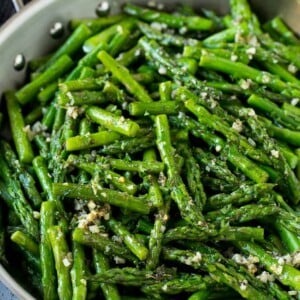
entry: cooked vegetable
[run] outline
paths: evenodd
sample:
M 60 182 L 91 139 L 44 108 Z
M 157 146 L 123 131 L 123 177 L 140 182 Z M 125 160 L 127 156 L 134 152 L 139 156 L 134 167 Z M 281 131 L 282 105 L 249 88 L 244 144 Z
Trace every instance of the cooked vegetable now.
M 0 135 L 0 261 L 6 266 L 16 266 L 38 299 L 105 299 L 109 300 L 130 299 L 295 299 L 299 298 L 300 232 L 299 204 L 300 200 L 300 107 L 300 80 L 296 69 L 300 67 L 298 38 L 278 16 L 262 26 L 246 0 L 230 0 L 231 12 L 224 17 L 207 10 L 199 14 L 185 5 L 172 12 L 130 4 L 124 4 L 122 14 L 93 19 L 71 20 L 71 35 L 53 54 L 32 62 L 28 81 L 18 90 L 5 93 L 6 110 L 0 113 L 1 129 L 9 126 L 9 134 Z

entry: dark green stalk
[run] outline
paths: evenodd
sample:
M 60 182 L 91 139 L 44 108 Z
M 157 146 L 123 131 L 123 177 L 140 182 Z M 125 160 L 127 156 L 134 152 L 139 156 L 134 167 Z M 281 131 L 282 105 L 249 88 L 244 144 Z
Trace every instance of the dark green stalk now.
M 150 209 L 144 196 L 135 197 L 124 192 L 120 192 L 105 188 L 102 188 L 99 184 L 95 183 L 85 185 L 73 183 L 53 183 L 53 192 L 55 196 L 60 196 L 73 199 L 79 198 L 83 200 L 92 200 L 110 204 L 143 214 L 148 214 Z
M 119 222 L 114 219 L 110 218 L 107 223 L 110 229 L 118 236 L 122 239 L 124 243 L 131 252 L 141 260 L 145 260 L 147 257 L 149 252 L 147 248 L 138 241 L 134 236 L 134 235 L 129 232 L 125 226 L 124 226 Z
M 35 180 L 29 172 L 22 166 L 17 158 L 17 157 L 10 145 L 6 141 L 2 140 L 1 143 L 1 150 L 9 166 L 17 176 L 28 198 L 32 203 L 35 208 L 39 207 L 42 201 L 40 194 L 36 186 L 36 184 Z
M 88 246 L 101 251 L 106 255 L 113 255 L 118 256 L 127 260 L 135 262 L 136 260 L 135 256 L 123 245 L 113 241 L 110 239 L 101 235 L 93 233 L 86 229 L 76 228 L 72 234 L 73 241 L 83 245 Z
M 33 150 L 31 145 L 27 134 L 24 130 L 25 124 L 22 114 L 20 105 L 18 104 L 17 99 L 14 92 L 10 91 L 5 93 L 7 111 L 9 118 L 10 127 L 12 136 L 18 156 L 20 161 L 24 163 L 30 163 L 34 156 Z
M 93 250 L 93 262 L 96 272 L 96 274 L 100 274 L 110 269 L 108 260 L 101 252 L 94 249 Z M 101 288 L 104 296 L 106 300 L 119 300 L 121 299 L 117 286 L 113 284 L 110 284 L 102 282 L 100 285 Z
M 57 299 L 57 289 L 54 258 L 52 252 L 50 240 L 47 232 L 50 227 L 54 226 L 55 222 L 55 203 L 50 201 L 46 201 L 42 203 L 40 213 L 40 235 L 41 239 L 40 248 L 40 252 L 41 268 L 42 278 L 41 278 L 43 289 L 43 298 L 46 300 L 52 300 Z
M 0 156 L 0 167 L 1 171 L 0 176 L 3 180 L 5 185 L 0 189 L 0 193 L 2 193 L 2 197 L 6 199 L 8 204 L 15 212 L 18 216 L 22 224 L 26 229 L 26 230 L 34 239 L 38 240 L 39 234 L 38 223 L 34 216 L 33 210 L 27 201 L 23 193 L 22 189 L 18 180 L 14 174 L 10 170 L 4 159 Z
M 86 299 L 87 291 L 87 282 L 85 278 L 86 276 L 86 259 L 83 246 L 75 242 L 73 242 L 72 252 L 73 256 L 73 265 L 71 271 L 71 276 L 73 293 L 72 298 L 73 300 L 77 300 Z
M 189 30 L 194 30 L 198 31 L 205 30 L 209 30 L 213 28 L 214 24 L 211 20 L 198 16 L 181 16 L 167 13 L 163 12 L 159 12 L 151 9 L 145 8 L 140 7 L 132 4 L 126 4 L 123 8 L 124 12 L 130 15 L 135 16 L 138 18 L 148 22 L 156 22 L 163 23 L 167 24 L 170 28 L 175 28 L 179 29 L 185 26 Z
M 178 168 L 176 166 L 174 157 L 175 151 L 173 147 L 172 148 L 170 133 L 168 120 L 166 115 L 159 115 L 155 117 L 156 131 L 156 141 L 158 149 L 160 153 L 161 158 L 167 168 L 168 184 L 171 191 L 171 197 L 176 203 L 180 211 L 183 218 L 190 223 L 197 224 L 201 225 L 203 221 L 203 217 L 201 213 L 195 208 L 196 206 L 193 200 L 189 194 L 178 172 Z
M 58 290 L 57 288 L 59 299 L 72 299 L 72 286 L 70 272 L 72 264 L 72 259 L 69 254 L 70 254 L 67 243 L 66 238 L 62 230 L 59 226 L 51 226 L 47 231 L 47 232 L 51 245 L 55 262 L 55 267 L 57 272 Z

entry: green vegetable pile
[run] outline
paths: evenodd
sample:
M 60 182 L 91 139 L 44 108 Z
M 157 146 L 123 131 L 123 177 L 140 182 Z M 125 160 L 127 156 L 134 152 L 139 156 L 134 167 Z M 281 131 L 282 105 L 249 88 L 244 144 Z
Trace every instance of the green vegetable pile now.
M 3 133 L 5 125 L 10 124 L 9 138 L 1 137 L 0 148 L 0 260 L 17 278 L 22 277 L 28 289 L 39 299 L 77 300 L 82 299 L 187 299 L 192 300 L 215 299 L 299 299 L 300 283 L 300 183 L 300 82 L 296 74 L 300 66 L 300 41 L 278 16 L 262 26 L 246 0 L 230 0 L 231 13 L 221 17 L 211 11 L 203 10 L 201 16 L 185 5 L 170 13 L 154 8 L 145 8 L 130 4 L 123 5 L 123 14 L 71 21 L 72 32 L 66 41 L 52 54 L 29 62 L 29 81 L 17 91 L 7 91 L 1 116 Z

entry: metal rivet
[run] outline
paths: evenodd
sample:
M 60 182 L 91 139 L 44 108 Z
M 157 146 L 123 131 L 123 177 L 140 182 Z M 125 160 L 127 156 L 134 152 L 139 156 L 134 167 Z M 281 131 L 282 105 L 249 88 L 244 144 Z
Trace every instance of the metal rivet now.
M 50 29 L 50 33 L 51 37 L 53 37 L 55 39 L 61 38 L 63 36 L 64 32 L 64 25 L 60 22 L 55 22 L 51 28 Z
M 96 9 L 96 13 L 99 17 L 108 15 L 110 11 L 110 3 L 107 1 L 102 1 L 97 5 Z
M 17 54 L 14 60 L 14 69 L 18 71 L 22 70 L 25 66 L 26 62 L 25 56 L 22 54 Z

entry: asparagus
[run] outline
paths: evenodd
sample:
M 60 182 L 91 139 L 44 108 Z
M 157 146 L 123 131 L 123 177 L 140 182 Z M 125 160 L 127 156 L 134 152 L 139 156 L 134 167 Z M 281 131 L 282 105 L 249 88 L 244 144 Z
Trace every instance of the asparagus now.
M 169 124 L 166 115 L 159 115 L 155 117 L 156 128 L 157 142 L 157 146 L 161 156 L 162 160 L 167 167 L 168 183 L 171 189 L 171 195 L 172 199 L 176 202 L 183 218 L 190 223 L 202 225 L 203 221 L 203 216 L 199 211 L 195 209 L 195 204 L 193 200 L 188 193 L 187 189 L 178 173 L 175 163 L 174 156 L 175 152 L 173 147 L 172 147 L 169 128 Z
M 106 255 L 110 255 L 112 254 L 115 256 L 123 258 L 130 261 L 135 262 L 136 260 L 135 256 L 126 248 L 123 245 L 113 241 L 108 238 L 103 236 L 100 234 L 93 233 L 88 230 L 79 228 L 77 228 L 73 231 L 72 236 L 73 240 L 78 243 L 84 245 L 92 247 L 101 251 Z
M 25 197 L 22 190 L 19 182 L 15 176 L 11 172 L 8 166 L 2 157 L 0 155 L 0 169 L 2 170 L 0 176 L 4 182 L 2 188 L 1 187 L 0 192 L 5 200 L 6 199 L 9 205 L 15 212 L 18 216 L 22 224 L 26 229 L 29 234 L 35 239 L 38 240 L 38 223 L 34 216 L 33 211 L 31 207 Z
M 97 107 L 96 107 L 90 106 L 92 107 L 87 108 L 86 113 L 89 118 L 93 121 L 96 122 L 110 130 L 115 131 L 119 133 L 127 136 L 132 137 L 136 136 L 136 135 L 140 128 L 138 124 L 130 119 L 126 119 L 122 116 L 120 117 L 106 111 Z
M 269 138 L 265 128 L 260 125 L 260 123 L 256 122 L 256 118 L 248 118 L 247 121 L 249 125 L 255 134 L 258 141 L 262 144 L 264 149 L 270 154 L 271 161 L 274 168 L 279 171 L 286 175 L 286 180 L 280 180 L 279 183 L 281 188 L 288 191 L 291 195 L 291 201 L 294 201 L 296 204 L 299 200 L 299 190 L 298 181 L 294 173 L 289 166 L 280 151 L 275 141 Z M 240 115 L 249 115 L 249 111 L 246 109 L 240 111 Z M 273 155 L 275 150 L 275 156 Z
M 144 35 L 151 39 L 157 40 L 160 44 L 167 46 L 175 46 L 180 47 L 186 45 L 194 46 L 198 44 L 198 41 L 193 39 L 185 38 L 179 35 L 175 35 L 166 33 L 161 33 L 161 31 L 151 27 L 151 26 L 146 23 L 142 22 L 139 22 L 138 25 L 139 29 L 141 30 Z
M 231 205 L 226 206 L 219 210 L 215 211 L 211 211 L 206 214 L 206 219 L 215 223 L 219 223 L 225 221 L 231 223 L 241 223 L 246 222 L 257 219 L 263 218 L 267 216 L 278 215 L 280 211 L 278 207 L 274 205 L 270 204 L 269 205 L 263 204 L 247 204 L 238 208 L 232 209 Z
M 90 133 L 83 135 L 78 135 L 70 137 L 67 138 L 66 143 L 66 150 L 69 151 L 75 151 L 88 149 L 104 145 L 110 144 L 119 139 L 120 138 L 120 134 L 116 132 L 106 131 L 108 130 L 104 130 L 96 133 Z
M 215 115 L 210 114 L 205 108 L 201 106 L 196 104 L 193 100 L 189 100 L 185 102 L 185 107 L 197 116 L 198 120 L 202 123 L 206 124 L 209 128 L 214 129 L 220 132 L 229 140 L 236 143 L 239 142 L 241 147 L 243 147 L 247 155 L 254 159 L 259 161 L 263 163 L 269 163 L 269 159 L 267 157 L 263 152 L 256 149 L 248 143 L 246 139 L 242 136 L 237 134 L 237 132 L 235 129 L 231 128 L 224 122 L 220 118 Z
M 19 102 L 23 105 L 29 102 L 33 101 L 34 97 L 38 94 L 39 90 L 43 87 L 57 79 L 68 71 L 72 67 L 73 63 L 72 59 L 67 55 L 63 55 L 57 59 L 51 66 L 31 82 L 26 85 L 15 94 Z
M 107 223 L 110 229 L 118 236 L 124 241 L 124 243 L 131 252 L 141 260 L 145 260 L 147 258 L 149 250 L 143 245 L 127 230 L 125 226 L 124 226 L 119 222 L 114 219 L 110 218 Z
M 190 130 L 193 135 L 204 140 L 210 147 L 215 148 L 219 152 L 221 151 L 224 156 L 235 166 L 239 169 L 248 177 L 254 181 L 258 183 L 267 180 L 268 175 L 265 171 L 261 172 L 263 170 L 254 163 L 243 155 L 239 153 L 239 149 L 233 144 L 225 146 L 224 140 L 218 136 L 212 133 L 204 127 L 203 127 L 192 119 L 182 114 L 181 113 L 180 117 L 173 118 L 174 123 L 177 127 L 179 126 Z
M 59 94 L 58 99 L 58 104 L 61 106 L 71 105 L 74 106 L 90 105 L 97 104 L 97 105 L 107 103 L 108 99 L 107 101 L 106 95 L 102 92 L 101 91 L 83 90 L 83 91 L 63 93 Z
M 90 53 L 97 48 L 97 52 L 99 52 L 99 45 L 102 45 L 102 48 L 109 44 L 112 40 L 118 33 L 122 33 L 125 31 L 131 31 L 134 29 L 135 25 L 134 19 L 128 18 L 126 18 L 117 23 L 112 25 L 104 30 L 94 35 L 85 41 L 83 45 L 83 49 L 86 53 Z
M 300 114 L 295 106 L 299 95 L 298 78 L 293 74 L 299 64 L 296 41 L 282 22 L 275 20 L 277 30 L 290 39 L 287 46 L 281 45 L 282 37 L 270 32 L 276 41 L 263 34 L 259 22 L 246 1 L 231 0 L 231 14 L 222 19 L 207 11 L 203 11 L 204 19 L 190 10 L 173 14 L 148 9 L 131 4 L 124 4 L 124 11 L 133 18 L 122 15 L 91 20 L 73 21 L 74 32 L 62 47 L 35 67 L 36 73 L 30 75 L 32 81 L 16 92 L 7 92 L 7 107 L 12 132 L 16 126 L 16 136 L 12 135 L 18 156 L 14 156 L 6 142 L 1 143 L 0 170 L 0 197 L 5 203 L 4 227 L 0 224 L 0 259 L 5 231 L 17 242 L 16 252 L 25 260 L 21 264 L 44 299 L 93 299 L 101 286 L 104 299 L 127 299 L 132 292 L 137 298 L 158 299 L 185 298 L 196 299 L 226 298 L 271 299 L 290 299 L 294 290 L 298 290 L 297 253 L 290 254 L 295 265 L 281 264 L 284 258 L 276 256 L 299 250 L 299 184 L 297 176 L 298 124 Z M 233 245 L 238 252 L 261 256 L 259 270 L 269 270 L 277 281 L 264 283 L 255 277 L 255 268 L 239 265 L 226 248 Z M 34 148 L 24 132 L 25 125 L 38 121 L 46 129 L 34 135 Z M 38 216 L 27 203 L 24 192 L 30 201 L 37 195 L 36 208 L 41 205 L 40 223 L 34 218 Z M 90 257 L 93 261 L 93 269 L 89 270 Z M 73 259 L 67 245 L 72 245 Z M 80 151 L 76 157 L 71 151 Z M 176 267 L 167 270 L 164 265 Z M 65 75 L 74 64 L 73 71 Z M 52 72 L 57 65 L 59 72 Z M 7 129 L 2 126 L 4 136 Z M 83 52 L 78 49 L 83 44 Z M 32 102 L 36 97 L 39 103 Z
M 17 244 L 24 249 L 29 252 L 33 255 L 37 257 L 39 253 L 39 249 L 37 244 L 30 236 L 25 233 L 21 231 L 15 231 L 10 237 L 13 242 Z
M 131 154 L 139 152 L 149 148 L 155 145 L 154 133 L 152 131 L 140 137 L 129 138 L 127 139 L 118 140 L 113 143 L 112 144 L 103 146 L 104 147 L 98 151 L 102 154 L 112 154 L 129 153 Z
M 30 111 L 24 118 L 24 122 L 27 124 L 32 124 L 38 120 L 42 115 L 42 107 L 38 105 L 39 106 L 37 106 Z
M 5 93 L 6 100 L 6 104 L 11 130 L 12 135 L 18 156 L 20 161 L 24 163 L 30 163 L 34 157 L 33 150 L 30 143 L 29 139 L 25 131 L 24 132 L 25 125 L 23 117 L 21 113 L 21 108 L 18 103 L 14 92 L 10 91 Z
M 221 208 L 229 204 L 239 205 L 244 204 L 253 200 L 258 201 L 264 193 L 272 191 L 275 185 L 267 183 L 263 183 L 259 184 L 243 184 L 236 190 L 229 195 L 225 194 L 217 194 L 212 196 L 207 199 L 206 209 L 209 210 Z
M 185 240 L 205 241 L 212 238 L 218 241 L 222 241 L 240 240 L 258 240 L 262 241 L 264 238 L 264 232 L 261 228 L 243 227 L 236 227 L 232 226 L 218 229 L 213 227 L 205 228 L 204 230 L 200 230 L 196 227 L 190 226 L 180 226 L 169 230 L 165 233 L 164 238 L 164 243 L 168 243 L 172 241 Z
M 54 82 L 49 84 L 38 93 L 37 97 L 39 101 L 43 104 L 45 104 L 50 101 L 54 97 L 57 90 L 58 84 L 56 81 Z
M 162 207 L 160 207 L 154 221 L 153 228 L 151 229 L 149 241 L 149 250 L 148 257 L 146 263 L 147 270 L 148 269 L 153 269 L 157 267 L 159 263 L 161 253 L 162 249 L 162 243 L 163 241 L 167 223 L 169 218 L 170 202 L 171 201 L 167 200 Z
M 226 161 L 224 161 L 220 159 L 211 153 L 203 151 L 202 149 L 198 147 L 199 148 L 194 148 L 193 155 L 194 153 L 195 158 L 199 163 L 202 168 L 209 173 L 211 173 L 218 178 L 219 178 L 231 183 L 239 184 L 239 181 L 235 174 L 229 169 L 227 164 Z
M 96 271 L 97 275 L 103 273 L 109 269 L 109 263 L 107 259 L 101 252 L 94 249 L 93 250 L 93 261 Z M 121 299 L 117 288 L 114 284 L 100 283 L 101 288 L 103 293 L 106 300 L 116 300 Z
M 74 29 L 81 25 L 81 24 L 85 24 L 87 27 L 91 29 L 93 33 L 96 33 L 103 29 L 120 21 L 124 18 L 122 15 L 112 15 L 114 16 L 109 16 L 98 18 L 88 18 L 72 19 L 70 22 L 70 29 Z
M 184 164 L 185 169 L 187 184 L 187 185 L 192 196 L 196 204 L 197 208 L 201 211 L 202 211 L 207 199 L 201 180 L 201 173 L 200 168 L 195 159 L 192 152 L 188 146 L 190 145 L 179 145 L 178 150 L 182 153 L 185 158 L 185 166 Z
M 293 117 L 285 114 L 286 113 L 275 104 L 271 101 L 265 98 L 259 97 L 258 96 L 253 94 L 249 97 L 247 103 L 248 101 L 249 106 L 253 107 L 265 113 L 277 122 L 290 129 L 294 129 L 299 130 L 298 120 L 297 117 Z
M 55 262 L 55 266 L 57 274 L 58 290 L 57 288 L 59 299 L 72 299 L 72 287 L 70 275 L 70 269 L 72 265 L 72 258 L 68 254 L 70 253 L 68 247 L 66 239 L 64 234 L 62 230 L 59 226 L 52 226 L 48 228 L 47 233 L 50 241 Z
M 209 54 L 208 52 L 204 53 L 202 51 L 202 55 L 200 61 L 200 66 L 203 67 L 214 70 L 229 74 L 236 78 L 250 79 L 260 84 L 265 85 L 274 91 L 281 93 L 291 98 L 296 98 L 300 96 L 300 93 L 298 89 L 291 87 L 287 84 L 268 72 L 260 71 L 254 68 L 239 62 L 234 62 L 230 60 L 213 55 Z
M 98 54 L 98 57 L 100 60 L 105 66 L 113 75 L 115 77 L 123 84 L 128 91 L 129 92 L 140 101 L 143 102 L 151 102 L 153 101 L 143 86 L 140 85 L 132 76 L 126 67 L 123 66 L 111 57 L 108 53 L 104 51 L 100 51 Z
M 227 285 L 235 290 L 243 297 L 247 299 L 252 299 L 255 297 L 259 297 L 259 299 L 268 299 L 268 295 L 262 291 L 258 290 L 250 284 L 248 284 L 244 277 L 236 272 L 225 267 L 222 263 L 218 262 L 214 262 L 210 261 L 209 257 L 198 252 L 168 248 L 164 249 L 164 256 L 167 260 L 176 261 L 180 262 L 184 264 L 189 265 L 196 269 L 202 269 L 207 270 L 212 278 L 219 283 L 223 283 Z M 247 286 L 245 290 L 243 285 L 244 281 Z
M 161 293 L 173 295 L 179 294 L 183 292 L 193 292 L 201 290 L 212 289 L 210 288 L 217 289 L 223 289 L 219 286 L 215 286 L 215 283 L 211 277 L 207 276 L 203 276 L 196 274 L 180 274 L 179 276 L 172 279 L 148 285 L 142 286 L 141 290 L 147 294 L 157 293 Z
M 86 39 L 90 37 L 92 33 L 92 31 L 85 24 L 81 24 L 76 28 L 68 38 L 66 42 L 59 48 L 55 51 L 55 52 L 46 63 L 41 66 L 38 70 L 38 72 L 42 72 L 44 71 L 53 65 L 61 56 L 66 55 L 72 56 L 74 54 L 78 51 Z
M 163 197 L 160 186 L 156 177 L 155 174 L 147 174 L 144 178 L 145 185 L 149 186 L 148 187 L 148 190 L 149 200 L 152 204 L 154 206 L 159 208 L 163 206 L 164 202 Z M 150 163 L 157 161 L 157 157 L 154 148 L 150 148 L 144 152 L 143 155 L 143 161 Z
M 115 284 L 116 283 L 123 285 L 130 286 L 140 286 L 145 284 L 154 283 L 161 280 L 166 279 L 171 279 L 174 275 L 174 270 L 170 269 L 158 268 L 156 271 L 140 270 L 136 268 L 127 267 L 122 268 L 112 268 L 100 274 L 93 275 L 89 279 L 93 281 L 97 281 L 102 282 L 111 283 Z
M 85 269 L 86 269 L 85 260 L 85 255 L 84 251 L 83 246 L 75 242 L 73 242 L 72 252 L 73 254 L 73 264 L 71 272 L 71 276 L 73 293 L 72 299 L 86 299 L 87 291 L 87 282 L 85 278 L 86 274 Z
M 39 207 L 42 201 L 42 200 L 36 186 L 36 183 L 34 179 L 31 175 L 20 163 L 16 155 L 11 147 L 8 142 L 7 142 L 3 140 L 1 142 L 1 149 L 10 168 L 13 169 L 19 179 L 19 180 L 29 199 L 32 203 L 35 208 Z
M 41 268 L 42 278 L 41 278 L 43 289 L 43 295 L 44 299 L 52 300 L 57 298 L 57 291 L 56 280 L 55 267 L 53 255 L 50 240 L 47 233 L 49 228 L 54 225 L 55 221 L 55 206 L 54 202 L 44 201 L 41 206 L 40 215 L 40 232 L 41 242 L 39 250 L 40 250 Z
M 92 200 L 107 203 L 143 214 L 148 214 L 150 209 L 143 196 L 135 197 L 126 193 L 122 192 L 115 191 L 110 189 L 104 188 L 97 184 L 86 184 L 58 183 L 53 183 L 53 192 L 55 196 L 61 196 L 74 199 L 79 198 L 87 200 Z
M 108 169 L 102 164 L 84 161 L 84 160 L 77 159 L 77 157 L 70 155 L 68 158 L 68 164 L 77 166 L 78 167 L 94 176 L 99 176 L 109 183 L 113 184 L 116 187 L 122 191 L 132 195 L 136 193 L 137 189 L 137 185 L 133 182 L 127 178 L 116 173 Z
M 148 38 L 144 37 L 139 40 L 139 45 L 141 45 L 146 53 L 146 57 L 154 64 L 157 69 L 159 73 L 162 73 L 172 78 L 177 81 L 184 83 L 188 88 L 191 88 L 209 93 L 217 98 L 220 96 L 220 92 L 215 89 L 207 87 L 204 83 L 191 74 L 189 74 L 186 70 L 182 70 L 182 68 L 177 65 L 167 53 L 156 41 L 147 39 Z
M 270 272 L 275 275 L 278 280 L 283 284 L 288 286 L 296 290 L 300 289 L 299 288 L 299 283 L 297 279 L 299 275 L 299 270 L 298 270 L 290 265 L 286 264 L 280 265 L 277 259 L 273 257 L 269 254 L 261 247 L 254 243 L 250 242 L 245 242 L 239 241 L 234 244 L 245 252 L 257 256 L 259 259 L 261 264 Z
M 284 21 L 278 16 L 264 24 L 264 29 L 268 30 L 266 31 L 271 31 L 270 34 L 273 35 L 273 31 L 277 41 L 279 39 L 280 43 L 281 42 L 293 45 L 299 45 L 299 41 L 297 37 L 295 35 L 288 27 L 284 22 Z
M 162 114 L 173 114 L 177 113 L 179 108 L 179 104 L 173 101 L 157 101 L 155 102 L 148 103 L 140 102 L 134 102 L 129 104 L 129 111 L 130 115 L 135 116 L 157 115 Z
M 144 8 L 131 4 L 126 4 L 123 8 L 124 12 L 130 15 L 135 16 L 145 21 L 154 21 L 167 24 L 168 27 L 181 29 L 179 28 L 185 27 L 190 30 L 209 30 L 213 28 L 214 24 L 211 20 L 198 16 L 189 17 L 172 15 L 167 13 L 162 12 L 158 12 L 154 10 Z
M 40 156 L 36 156 L 33 161 L 33 166 L 34 170 L 42 188 L 42 189 L 47 196 L 47 200 L 52 201 L 55 203 L 56 208 L 64 219 L 67 219 L 67 216 L 63 206 L 60 200 L 53 192 L 53 181 L 49 173 L 46 163 L 46 161 Z

